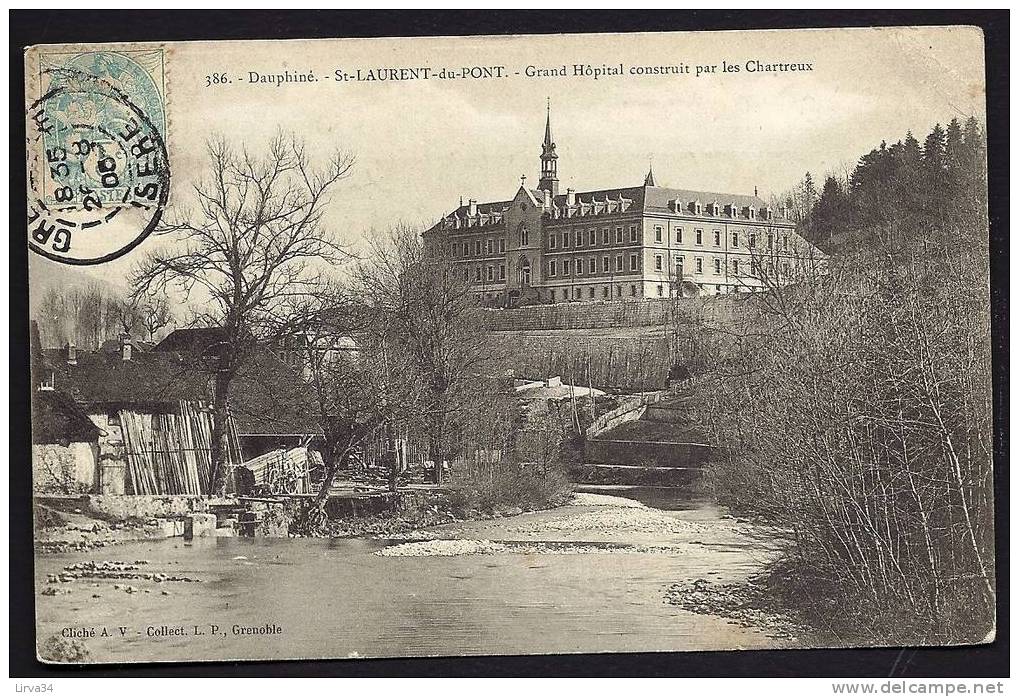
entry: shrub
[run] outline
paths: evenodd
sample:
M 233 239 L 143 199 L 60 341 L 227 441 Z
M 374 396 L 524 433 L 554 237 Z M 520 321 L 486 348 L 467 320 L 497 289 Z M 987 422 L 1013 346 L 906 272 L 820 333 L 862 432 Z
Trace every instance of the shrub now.
M 538 510 L 562 505 L 568 501 L 572 492 L 572 487 L 562 467 L 542 467 L 532 463 L 507 462 L 494 464 L 488 473 L 476 471 L 468 478 L 459 483 L 452 498 L 452 505 L 461 512 L 478 511 L 490 512 L 515 508 L 526 510 Z

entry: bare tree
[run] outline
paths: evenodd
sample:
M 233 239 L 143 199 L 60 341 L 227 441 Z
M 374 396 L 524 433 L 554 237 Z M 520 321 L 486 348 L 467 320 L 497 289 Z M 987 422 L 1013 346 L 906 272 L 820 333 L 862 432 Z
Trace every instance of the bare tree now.
M 337 472 L 348 467 L 355 452 L 381 444 L 383 454 L 388 460 L 390 489 L 396 492 L 399 473 L 395 444 L 397 432 L 406 435 L 422 396 L 421 382 L 413 364 L 397 356 L 391 316 L 367 305 L 347 288 L 333 284 L 316 293 L 300 312 L 293 315 L 288 333 L 302 353 L 302 371 L 313 395 L 314 413 L 324 437 L 324 475 L 317 495 L 304 513 L 308 532 L 320 530 L 325 520 L 324 507 Z
M 208 142 L 208 176 L 193 187 L 196 208 L 178 208 L 156 231 L 176 242 L 150 254 L 132 273 L 133 297 L 177 292 L 202 303 L 196 317 L 202 325 L 221 328 L 223 338 L 209 357 L 214 373 L 213 406 L 212 491 L 224 491 L 226 481 L 227 425 L 230 385 L 246 357 L 258 342 L 271 339 L 281 316 L 286 316 L 322 284 L 320 263 L 339 263 L 349 255 L 321 225 L 329 193 L 352 170 L 353 156 L 337 151 L 323 167 L 314 165 L 304 144 L 293 136 L 281 134 L 272 139 L 262 156 L 234 148 L 221 138 Z
M 122 333 L 131 336 L 136 335 L 143 324 L 143 310 L 139 303 L 133 299 L 129 298 L 125 298 L 120 300 L 113 304 L 113 312 Z
M 145 329 L 148 340 L 153 341 L 157 333 L 174 323 L 174 315 L 165 296 L 147 297 L 141 307 L 142 312 L 141 325 Z
M 40 331 L 42 346 L 60 346 L 70 341 L 73 328 L 73 322 L 68 313 L 66 294 L 56 287 L 51 287 L 44 294 L 37 313 L 37 320 Z
M 357 276 L 359 290 L 376 310 L 386 315 L 394 333 L 393 347 L 400 353 L 401 360 L 410 360 L 422 378 L 425 398 L 422 414 L 428 441 L 429 458 L 434 464 L 437 483 L 441 478 L 442 463 L 449 455 L 448 428 L 450 421 L 462 411 L 472 378 L 476 377 L 486 357 L 486 349 L 467 280 L 445 257 L 429 253 L 417 231 L 407 226 L 397 226 L 384 235 L 373 238 L 370 258 L 359 266 Z

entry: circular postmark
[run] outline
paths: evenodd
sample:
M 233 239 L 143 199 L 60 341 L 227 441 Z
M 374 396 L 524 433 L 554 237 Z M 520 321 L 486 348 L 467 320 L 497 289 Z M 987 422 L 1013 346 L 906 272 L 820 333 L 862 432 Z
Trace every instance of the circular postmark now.
M 33 251 L 54 261 L 78 265 L 100 264 L 123 256 L 143 241 L 159 223 L 169 194 L 170 173 L 166 146 L 160 128 L 129 98 L 125 91 L 107 80 L 72 66 L 45 71 L 50 82 L 47 90 L 29 109 L 27 117 L 28 194 L 28 244 Z

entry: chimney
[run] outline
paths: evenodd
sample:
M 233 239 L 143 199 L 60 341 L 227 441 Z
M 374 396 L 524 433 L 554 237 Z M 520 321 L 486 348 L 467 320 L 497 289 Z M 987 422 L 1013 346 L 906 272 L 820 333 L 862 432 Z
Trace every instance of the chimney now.
M 131 337 L 127 334 L 123 334 L 121 337 L 121 348 L 122 360 L 126 361 L 130 361 L 132 356 L 132 348 Z
M 67 365 L 77 365 L 77 355 L 75 343 L 71 342 L 66 346 L 67 358 Z
M 477 201 L 473 199 L 469 199 L 468 204 L 468 216 L 472 217 L 476 216 L 478 212 L 477 209 Z
M 567 188 L 567 197 L 566 202 L 568 206 L 572 206 L 576 204 L 575 193 L 572 188 Z

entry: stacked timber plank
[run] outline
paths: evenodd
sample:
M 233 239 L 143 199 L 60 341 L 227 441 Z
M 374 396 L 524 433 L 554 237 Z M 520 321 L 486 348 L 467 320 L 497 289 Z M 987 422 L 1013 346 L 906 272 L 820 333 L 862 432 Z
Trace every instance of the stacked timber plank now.
M 182 402 L 177 413 L 163 413 L 151 414 L 122 410 L 120 416 L 132 489 L 134 494 L 180 494 L 199 495 L 208 492 L 211 467 L 211 416 L 190 403 Z

